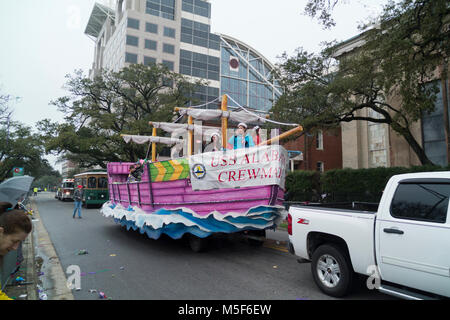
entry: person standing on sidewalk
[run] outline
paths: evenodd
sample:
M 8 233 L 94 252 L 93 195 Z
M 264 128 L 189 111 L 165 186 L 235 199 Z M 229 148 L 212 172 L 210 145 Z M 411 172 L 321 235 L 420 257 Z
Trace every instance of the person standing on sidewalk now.
M 75 205 L 74 208 L 73 217 L 74 219 L 77 211 L 78 209 L 78 216 L 80 220 L 81 218 L 81 210 L 83 194 L 83 190 L 81 185 L 78 185 L 77 189 L 74 192 L 74 201 Z

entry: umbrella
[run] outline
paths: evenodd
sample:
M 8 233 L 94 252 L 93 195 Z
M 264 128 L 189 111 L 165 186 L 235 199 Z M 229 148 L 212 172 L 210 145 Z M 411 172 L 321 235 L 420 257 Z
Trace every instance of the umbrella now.
M 17 176 L 6 180 L 0 184 L 0 202 L 7 202 L 11 203 L 14 207 L 19 201 L 23 199 L 30 189 L 32 182 L 35 178 L 28 176 Z

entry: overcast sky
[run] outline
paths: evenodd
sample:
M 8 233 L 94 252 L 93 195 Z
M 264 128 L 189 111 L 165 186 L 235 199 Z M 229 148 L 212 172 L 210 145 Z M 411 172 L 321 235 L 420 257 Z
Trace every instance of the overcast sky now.
M 0 0 L 0 91 L 21 98 L 19 102 L 12 105 L 15 119 L 33 127 L 38 120 L 46 118 L 62 122 L 63 116 L 48 102 L 66 94 L 62 87 L 65 82 L 65 75 L 70 74 L 77 69 L 83 69 L 87 73 L 93 61 L 94 49 L 94 42 L 83 33 L 95 1 L 106 4 L 112 0 Z M 334 10 L 333 16 L 338 25 L 330 30 L 324 30 L 316 21 L 302 14 L 307 0 L 212 0 L 212 32 L 226 34 L 242 41 L 255 49 L 273 63 L 277 63 L 280 55 L 284 52 L 292 55 L 297 47 L 301 47 L 314 52 L 319 51 L 321 41 L 345 40 L 358 34 L 358 24 L 363 21 L 378 14 L 387 0 L 346 0 Z M 49 157 L 50 162 L 60 171 L 61 165 L 55 165 L 55 157 Z

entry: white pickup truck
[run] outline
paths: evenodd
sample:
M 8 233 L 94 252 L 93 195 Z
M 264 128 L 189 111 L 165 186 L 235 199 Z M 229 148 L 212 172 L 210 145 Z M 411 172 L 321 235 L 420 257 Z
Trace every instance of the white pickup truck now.
M 450 298 L 450 218 L 449 207 L 450 185 L 450 172 L 427 172 L 423 173 L 404 174 L 393 176 L 388 182 L 376 212 L 346 210 L 304 206 L 290 206 L 288 215 L 289 251 L 300 258 L 298 262 L 311 262 L 312 275 L 319 288 L 326 294 L 337 297 L 341 297 L 349 293 L 356 273 L 367 276 L 367 284 L 371 290 L 375 288 L 384 293 L 407 299 Z

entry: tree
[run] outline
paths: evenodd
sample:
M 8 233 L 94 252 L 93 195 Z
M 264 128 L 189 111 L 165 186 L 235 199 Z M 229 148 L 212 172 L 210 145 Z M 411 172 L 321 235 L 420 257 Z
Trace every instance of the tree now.
M 42 158 L 44 149 L 38 135 L 34 134 L 32 128 L 13 119 L 13 112 L 10 105 L 12 102 L 21 100 L 19 98 L 0 92 L 0 181 L 8 178 L 12 176 L 12 171 L 14 167 L 23 167 L 26 175 L 32 176 L 36 179 L 45 175 L 50 175 L 59 176 L 59 172 L 53 169 L 46 159 Z
M 153 129 L 149 126 L 148 121 L 170 121 L 173 116 L 174 107 L 186 104 L 196 85 L 186 81 L 181 75 L 171 72 L 163 66 L 154 64 L 147 66 L 140 64 L 133 64 L 117 72 L 103 72 L 94 79 L 86 78 L 81 71 L 76 71 L 73 76 L 67 76 L 66 88 L 69 92 L 70 96 L 61 97 L 51 103 L 65 114 L 65 123 L 60 124 L 54 123 L 47 119 L 39 122 L 39 128 L 44 134 L 46 152 L 52 152 L 58 154 L 64 154 L 65 158 L 71 160 L 85 168 L 97 165 L 105 168 L 108 161 L 134 161 L 147 155 L 147 146 L 125 143 L 119 134 L 151 135 Z
M 390 3 L 379 18 L 379 24 L 359 35 L 365 43 L 352 52 L 336 59 L 336 51 L 341 45 L 327 43 L 320 54 L 311 54 L 299 48 L 293 57 L 283 56 L 280 73 L 287 93 L 279 99 L 272 111 L 282 120 L 295 118 L 306 127 L 321 127 L 338 126 L 341 122 L 364 121 L 388 124 L 395 132 L 404 138 L 418 157 L 422 164 L 431 164 L 423 149 L 411 132 L 411 125 L 420 119 L 422 114 L 433 111 L 438 87 L 430 84 L 430 79 L 436 79 L 436 70 L 441 69 L 440 76 L 446 78 L 448 74 L 449 36 L 448 22 L 449 12 L 446 0 L 404 0 L 397 4 Z M 402 101 L 400 107 L 391 102 L 394 96 Z M 366 109 L 372 110 L 367 116 L 361 112 Z
M 10 121 L 9 126 L 7 127 L 2 126 L 0 130 L 0 141 L 5 142 L 0 144 L 0 181 L 12 176 L 12 169 L 15 167 L 23 167 L 26 174 L 35 177 L 39 177 L 43 175 L 55 172 L 46 159 L 41 158 L 44 154 L 41 142 L 38 136 L 33 133 L 31 128 L 15 121 Z
M 61 183 L 62 179 L 60 175 L 44 175 L 39 178 L 34 180 L 32 184 L 31 188 L 37 187 L 46 188 L 52 188 L 57 186 Z
M 332 17 L 332 12 L 336 5 L 338 4 L 339 0 L 308 0 L 304 10 L 307 15 L 314 18 L 318 18 L 321 24 L 326 28 L 330 28 L 336 24 Z

